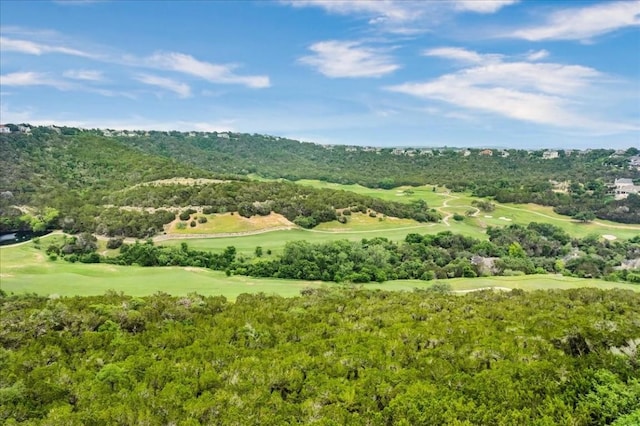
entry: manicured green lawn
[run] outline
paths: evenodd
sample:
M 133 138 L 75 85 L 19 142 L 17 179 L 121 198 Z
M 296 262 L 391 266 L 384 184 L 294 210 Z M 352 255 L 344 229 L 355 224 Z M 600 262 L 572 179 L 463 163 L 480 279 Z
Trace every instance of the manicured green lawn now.
M 35 293 L 45 295 L 57 294 L 62 296 L 87 295 L 98 295 L 110 290 L 138 296 L 152 294 L 159 291 L 175 295 L 184 295 L 195 292 L 205 295 L 223 295 L 233 301 L 239 294 L 261 292 L 289 297 L 297 295 L 305 287 L 335 286 L 339 284 L 304 281 L 254 278 L 239 276 L 227 277 L 223 272 L 197 268 L 174 267 L 156 268 L 94 264 L 69 263 L 62 260 L 50 261 L 42 251 L 34 248 L 32 243 L 20 246 L 0 248 L 0 288 L 8 293 Z M 635 285 L 549 275 L 532 275 L 528 276 L 441 280 L 456 290 L 465 290 L 492 287 L 520 288 L 526 290 L 587 287 L 612 288 L 621 288 L 640 291 L 640 286 Z M 370 283 L 361 287 L 373 289 L 410 291 L 416 288 L 428 288 L 437 281 L 398 280 L 382 283 Z

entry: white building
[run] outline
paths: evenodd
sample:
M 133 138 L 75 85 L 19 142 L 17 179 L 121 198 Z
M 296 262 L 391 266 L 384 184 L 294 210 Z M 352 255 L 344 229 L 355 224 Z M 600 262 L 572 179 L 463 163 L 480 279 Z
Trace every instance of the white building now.
M 629 194 L 640 194 L 640 185 L 634 185 L 633 180 L 625 178 L 620 179 L 616 179 L 614 183 L 614 188 L 615 186 L 614 192 L 616 200 L 626 199 Z
M 11 133 L 11 131 L 9 127 L 2 125 L 0 125 L 0 134 L 6 134 Z
M 555 159 L 559 157 L 559 155 L 558 151 L 544 151 L 543 154 L 542 158 L 545 159 Z

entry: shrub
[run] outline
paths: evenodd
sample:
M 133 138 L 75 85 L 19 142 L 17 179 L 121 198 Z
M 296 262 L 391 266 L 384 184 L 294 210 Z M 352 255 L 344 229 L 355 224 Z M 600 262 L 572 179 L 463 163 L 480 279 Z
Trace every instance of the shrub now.
M 180 213 L 179 218 L 180 220 L 185 221 L 189 220 L 191 215 L 191 214 L 188 210 Z
M 453 218 L 454 220 L 459 222 L 464 220 L 464 216 L 461 215 L 457 213 L 456 212 L 453 216 Z
M 192 220 L 190 223 L 190 227 L 196 227 L 197 224 L 195 220 Z
M 184 222 L 181 222 L 177 223 L 176 227 L 178 230 L 182 230 L 186 229 L 186 224 Z
M 108 240 L 107 245 L 106 244 L 107 249 L 116 249 L 123 245 L 124 239 L 123 237 L 119 237 L 115 238 L 112 238 Z
M 197 220 L 199 224 L 207 223 L 208 220 L 207 219 L 205 216 L 199 216 Z
M 370 213 L 369 211 L 369 217 L 370 217 L 374 218 L 377 217 L 377 213 L 375 211 L 371 211 Z

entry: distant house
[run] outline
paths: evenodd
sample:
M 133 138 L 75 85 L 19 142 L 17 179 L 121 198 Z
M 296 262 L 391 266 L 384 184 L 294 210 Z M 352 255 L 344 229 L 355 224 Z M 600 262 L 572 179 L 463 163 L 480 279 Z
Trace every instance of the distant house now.
M 420 151 L 420 155 L 427 156 L 433 156 L 433 150 L 429 149 L 424 149 Z
M 405 151 L 404 149 L 396 148 L 397 149 L 393 149 L 392 154 L 395 155 L 403 155 Z
M 6 134 L 11 133 L 11 129 L 8 127 L 4 125 L 0 125 L 0 134 Z
M 615 179 L 614 184 L 614 189 L 615 199 L 619 200 L 627 198 L 629 194 L 640 194 L 640 185 L 635 185 L 632 179 L 622 178 L 620 179 Z
M 462 151 L 463 156 L 466 157 L 467 157 L 471 155 L 471 151 L 467 150 L 463 150 L 465 151 Z
M 638 155 L 631 157 L 629 160 L 629 167 L 631 168 L 635 168 L 638 170 L 640 170 L 640 155 Z
M 217 135 L 219 138 L 230 139 L 230 135 L 227 133 L 218 133 Z
M 555 159 L 559 157 L 559 155 L 558 151 L 544 151 L 542 157 L 544 159 Z
M 22 126 L 18 126 L 18 131 L 22 133 L 27 134 L 31 133 L 31 129 L 30 127 Z
M 480 157 L 481 156 L 493 156 L 493 151 L 489 149 L 486 149 L 479 152 Z
M 506 158 L 510 156 L 510 153 L 508 151 L 504 150 L 500 152 L 500 154 L 502 158 Z

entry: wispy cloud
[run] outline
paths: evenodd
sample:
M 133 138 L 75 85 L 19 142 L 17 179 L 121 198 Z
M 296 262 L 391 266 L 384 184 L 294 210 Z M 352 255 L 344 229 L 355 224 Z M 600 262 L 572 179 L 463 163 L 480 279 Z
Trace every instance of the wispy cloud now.
M 268 76 L 256 75 L 251 75 L 245 76 L 236 74 L 234 70 L 238 66 L 226 64 L 224 65 L 215 64 L 199 60 L 190 55 L 174 52 L 158 52 L 149 57 L 142 60 L 139 65 L 147 66 L 159 69 L 174 71 L 195 76 L 214 83 L 239 84 L 252 88 L 265 88 L 270 86 L 270 80 Z M 138 61 L 134 58 L 134 62 Z
M 619 1 L 617 2 L 606 2 L 580 8 L 572 8 L 559 10 L 551 14 L 543 24 L 513 31 L 508 36 L 532 41 L 551 40 L 585 40 L 624 28 L 640 26 L 640 1 Z
M 595 88 L 599 81 L 605 77 L 598 71 L 586 66 L 498 60 L 499 56 L 480 54 L 466 50 L 462 56 L 456 49 L 450 52 L 455 54 L 443 55 L 448 50 L 432 49 L 441 56 L 457 60 L 461 56 L 468 58 L 469 65 L 456 72 L 443 75 L 427 82 L 410 82 L 386 88 L 390 91 L 407 94 L 415 97 L 440 101 L 470 110 L 482 111 L 517 120 L 542 124 L 571 128 L 587 128 L 606 127 L 612 130 L 622 131 L 638 128 L 624 123 L 615 123 L 597 119 L 583 110 L 585 96 Z M 486 62 L 484 58 L 492 58 Z
M 79 69 L 77 70 L 68 70 L 63 73 L 64 77 L 71 79 L 96 82 L 104 80 L 103 71 L 93 70 Z
M 341 41 L 332 40 L 315 43 L 309 47 L 313 54 L 299 58 L 299 62 L 312 67 L 327 77 L 334 78 L 379 77 L 391 73 L 400 68 L 387 53 L 383 50 L 365 46 L 355 41 Z
M 543 49 L 542 50 L 534 51 L 528 53 L 526 57 L 528 61 L 537 61 L 548 57 L 549 56 L 549 52 L 547 50 Z
M 100 62 L 135 68 L 151 68 L 156 70 L 178 72 L 203 79 L 216 84 L 234 84 L 241 85 L 251 88 L 263 88 L 270 87 L 270 80 L 268 76 L 262 75 L 241 75 L 236 72 L 238 65 L 234 64 L 217 64 L 197 59 L 190 55 L 177 52 L 160 52 L 144 57 L 123 53 L 110 52 L 108 47 L 94 53 L 89 53 L 88 51 L 70 47 L 61 42 L 54 44 L 2 36 L 0 42 L 3 52 L 17 52 L 30 55 L 61 54 L 82 57 Z M 27 35 L 38 35 L 18 29 L 9 32 Z M 80 73 L 75 77 L 69 75 L 69 78 L 82 79 Z M 83 78 L 87 81 L 91 78 Z
M 463 12 L 472 12 L 485 14 L 494 13 L 504 7 L 518 2 L 520 0 L 449 0 L 435 1 L 413 0 L 283 0 L 282 3 L 295 7 L 313 7 L 320 8 L 329 13 L 354 16 L 364 19 L 371 25 L 380 30 L 391 33 L 410 34 L 429 30 L 441 20 L 443 16 Z
M 56 53 L 82 57 L 89 58 L 94 58 L 95 55 L 81 50 L 61 45 L 53 45 L 26 40 L 17 39 L 6 37 L 0 37 L 0 43 L 3 51 L 11 51 L 34 55 L 39 55 L 52 53 Z
M 465 11 L 485 14 L 494 13 L 498 11 L 502 8 L 519 2 L 519 0 L 453 0 L 454 8 L 459 11 Z
M 475 64 L 495 62 L 500 62 L 503 56 L 504 55 L 492 54 L 480 54 L 477 52 L 457 47 L 442 47 L 438 48 L 428 49 L 422 52 L 423 56 L 439 57 L 453 60 L 464 63 Z
M 186 98 L 191 96 L 191 90 L 190 86 L 185 83 L 179 82 L 175 80 L 169 78 L 163 77 L 147 74 L 141 74 L 135 77 L 136 80 L 145 84 L 160 87 L 178 94 L 178 96 L 182 98 Z
M 0 86 L 51 86 L 64 91 L 70 87 L 68 83 L 52 78 L 47 73 L 33 72 L 15 72 L 6 74 L 0 75 Z

